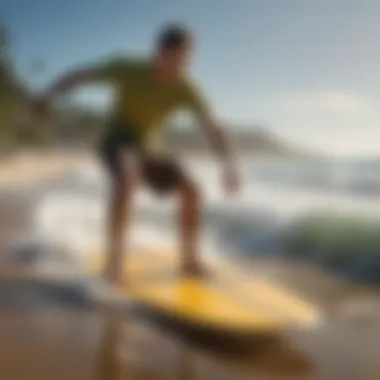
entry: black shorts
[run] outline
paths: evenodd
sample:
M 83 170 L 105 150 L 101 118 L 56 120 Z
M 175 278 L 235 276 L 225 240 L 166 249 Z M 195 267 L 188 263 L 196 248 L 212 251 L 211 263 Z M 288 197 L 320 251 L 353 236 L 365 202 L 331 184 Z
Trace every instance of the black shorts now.
M 109 134 L 102 138 L 100 146 L 100 158 L 113 179 L 117 181 L 123 175 L 128 174 L 126 166 L 123 162 L 123 152 L 132 151 L 138 161 L 141 177 L 146 185 L 157 193 L 167 193 L 175 190 L 183 184 L 185 177 L 183 170 L 179 163 L 171 157 L 167 155 L 161 155 L 146 152 L 143 148 L 138 140 L 131 135 L 125 134 Z

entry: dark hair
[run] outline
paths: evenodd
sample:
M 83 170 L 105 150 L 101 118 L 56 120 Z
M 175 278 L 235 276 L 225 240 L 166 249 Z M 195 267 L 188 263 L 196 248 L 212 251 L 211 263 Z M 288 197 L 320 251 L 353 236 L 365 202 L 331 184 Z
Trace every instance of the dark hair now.
M 182 24 L 173 24 L 164 26 L 158 35 L 156 47 L 160 51 L 172 50 L 176 50 L 182 48 L 188 44 L 193 38 L 192 34 L 188 28 Z

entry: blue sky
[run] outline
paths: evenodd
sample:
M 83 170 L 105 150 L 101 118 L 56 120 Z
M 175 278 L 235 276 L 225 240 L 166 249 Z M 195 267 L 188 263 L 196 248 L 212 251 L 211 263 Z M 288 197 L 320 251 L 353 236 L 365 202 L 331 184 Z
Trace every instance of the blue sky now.
M 148 53 L 157 28 L 167 21 L 183 21 L 193 28 L 198 38 L 199 47 L 193 70 L 207 92 L 221 118 L 244 124 L 263 124 L 287 139 L 324 151 L 347 153 L 380 153 L 380 109 L 378 105 L 380 98 L 380 2 L 375 0 L 68 0 L 1 0 L 0 15 L 6 22 L 13 36 L 13 53 L 20 71 L 26 75 L 30 61 L 41 58 L 47 61 L 46 73 L 31 79 L 35 85 L 41 87 L 63 70 L 119 52 Z M 99 91 L 91 93 L 87 91 L 81 97 L 90 102 L 103 101 Z

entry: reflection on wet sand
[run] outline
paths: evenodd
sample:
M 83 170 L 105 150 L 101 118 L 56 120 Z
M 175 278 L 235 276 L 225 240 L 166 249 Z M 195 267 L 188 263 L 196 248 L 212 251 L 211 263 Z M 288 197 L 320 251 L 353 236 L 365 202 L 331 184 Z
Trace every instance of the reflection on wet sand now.
M 105 320 L 99 345 L 96 363 L 97 372 L 96 376 L 96 380 L 136 379 L 175 379 L 192 380 L 196 379 L 194 369 L 194 362 L 192 356 L 192 350 L 187 346 L 177 342 L 166 340 L 151 326 L 131 320 L 110 309 L 103 314 Z
M 250 379 L 253 375 L 260 376 L 298 376 L 310 374 L 312 367 L 311 363 L 299 353 L 279 342 L 243 358 L 232 358 L 215 351 L 206 353 L 202 350 L 186 344 L 180 339 L 166 335 L 152 325 L 134 320 L 111 310 L 103 311 L 104 322 L 95 361 L 96 365 L 96 380 L 143 379 L 167 379 L 190 380 L 215 378 L 232 379 Z
M 124 321 L 116 313 L 116 315 L 110 311 L 106 317 L 106 321 L 103 333 L 101 336 L 98 351 L 96 363 L 97 363 L 96 380 L 120 379 L 123 374 L 122 371 L 123 367 L 119 355 L 120 351 L 120 347 L 123 342 L 123 331 Z

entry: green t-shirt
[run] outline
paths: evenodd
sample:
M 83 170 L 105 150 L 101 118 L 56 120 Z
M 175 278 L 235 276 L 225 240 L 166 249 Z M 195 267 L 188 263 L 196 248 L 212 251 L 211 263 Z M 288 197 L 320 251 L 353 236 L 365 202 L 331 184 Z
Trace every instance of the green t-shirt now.
M 116 128 L 134 128 L 134 132 L 143 140 L 153 135 L 162 126 L 165 119 L 174 111 L 185 109 L 190 111 L 198 118 L 207 117 L 209 113 L 209 107 L 196 85 L 186 78 L 171 82 L 164 82 L 155 76 L 153 63 L 148 60 L 126 59 L 111 60 L 92 69 L 95 81 L 110 83 L 116 91 L 112 113 L 112 119 Z

